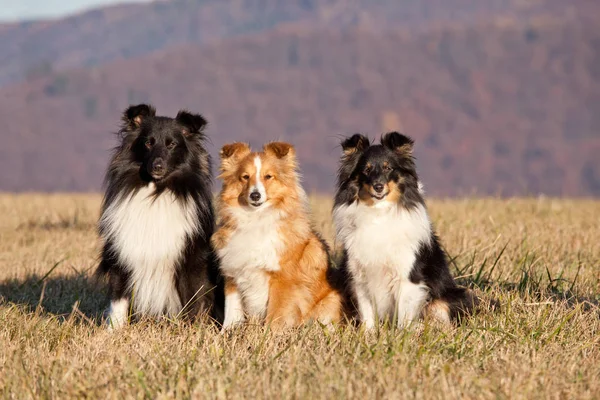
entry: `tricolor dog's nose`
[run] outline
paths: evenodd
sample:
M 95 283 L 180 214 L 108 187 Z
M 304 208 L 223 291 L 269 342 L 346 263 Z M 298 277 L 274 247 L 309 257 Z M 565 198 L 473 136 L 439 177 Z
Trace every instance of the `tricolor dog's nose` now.
M 251 193 L 249 197 L 250 197 L 251 200 L 255 202 L 260 200 L 261 196 L 261 194 L 257 191 L 255 191 Z
M 373 185 L 373 190 L 374 188 L 375 192 L 380 193 L 384 190 L 384 185 L 380 183 L 377 183 Z

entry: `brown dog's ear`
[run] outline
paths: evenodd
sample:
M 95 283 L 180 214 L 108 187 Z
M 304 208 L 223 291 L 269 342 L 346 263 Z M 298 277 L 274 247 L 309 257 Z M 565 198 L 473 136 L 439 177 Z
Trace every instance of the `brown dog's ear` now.
M 247 143 L 235 142 L 236 143 L 227 144 L 222 147 L 219 154 L 221 159 L 221 163 L 220 170 L 223 172 L 227 172 L 231 170 L 237 163 L 240 160 L 246 156 L 251 153 L 251 148 Z
M 125 125 L 125 129 L 133 130 L 139 127 L 144 119 L 156 116 L 156 111 L 154 107 L 150 105 L 146 104 L 139 104 L 130 106 L 123 112 L 122 119 Z
M 386 147 L 392 150 L 398 154 L 404 156 L 411 156 L 413 151 L 414 141 L 409 137 L 398 132 L 390 132 L 383 135 L 381 139 L 381 144 Z
M 295 151 L 294 146 L 290 144 L 285 142 L 271 142 L 263 146 L 263 151 L 267 154 L 272 155 L 279 159 L 287 158 L 291 159 L 295 158 Z
M 344 154 L 344 156 L 350 156 L 356 153 L 364 152 L 370 145 L 369 139 L 365 136 L 360 134 L 355 134 L 349 138 L 344 139 L 341 144 Z
M 232 156 L 236 156 L 236 158 L 240 158 L 250 153 L 251 150 L 249 145 L 247 143 L 237 142 L 224 145 L 220 151 L 220 156 L 222 160 L 231 158 Z

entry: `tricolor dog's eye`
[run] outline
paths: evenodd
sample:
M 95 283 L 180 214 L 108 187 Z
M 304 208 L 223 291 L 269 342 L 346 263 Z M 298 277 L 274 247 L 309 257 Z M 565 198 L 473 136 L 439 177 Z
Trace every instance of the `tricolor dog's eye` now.
M 247 174 L 243 174 L 242 177 L 242 179 L 247 181 L 248 179 L 249 181 L 250 176 Z
M 268 174 L 264 176 L 265 180 L 269 180 L 273 178 L 273 176 L 269 174 Z
M 372 168 L 369 164 L 368 166 L 365 167 L 364 172 L 365 174 L 369 174 L 371 172 Z
M 389 172 L 392 171 L 392 167 L 391 167 L 388 165 L 384 165 L 383 167 L 383 171 L 385 172 Z

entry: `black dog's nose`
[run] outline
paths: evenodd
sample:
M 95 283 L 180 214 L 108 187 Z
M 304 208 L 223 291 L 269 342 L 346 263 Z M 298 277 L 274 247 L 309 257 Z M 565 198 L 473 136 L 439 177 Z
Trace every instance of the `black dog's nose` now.
M 384 185 L 380 183 L 377 183 L 373 185 L 373 188 L 377 193 L 381 193 L 384 189 Z
M 156 172 L 159 171 L 161 171 L 164 167 L 164 162 L 162 158 L 158 158 L 154 160 L 152 164 L 152 170 Z
M 255 202 L 261 199 L 261 194 L 257 191 L 255 191 L 250 194 L 250 199 Z

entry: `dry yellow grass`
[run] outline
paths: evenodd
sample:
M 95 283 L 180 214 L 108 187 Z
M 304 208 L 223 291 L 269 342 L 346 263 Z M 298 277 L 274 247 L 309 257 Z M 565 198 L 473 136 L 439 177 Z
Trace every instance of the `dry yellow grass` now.
M 600 398 L 600 202 L 581 200 L 525 199 L 506 200 L 486 199 L 430 201 L 430 208 L 434 222 L 453 261 L 453 271 L 480 294 L 498 298 L 503 306 L 499 314 L 479 314 L 457 329 L 425 325 L 402 331 L 387 328 L 368 334 L 348 326 L 331 331 L 312 325 L 275 336 L 262 327 L 251 324 L 223 337 L 212 326 L 188 325 L 179 321 L 143 322 L 112 335 L 97 324 L 106 302 L 103 287 L 97 287 L 89 279 L 95 267 L 98 244 L 94 228 L 101 198 L 95 195 L 0 195 L 0 394 L 7 398 L 143 398 L 263 398 L 403 397 L 414 398 Z M 330 199 L 313 199 L 316 226 L 331 240 Z

